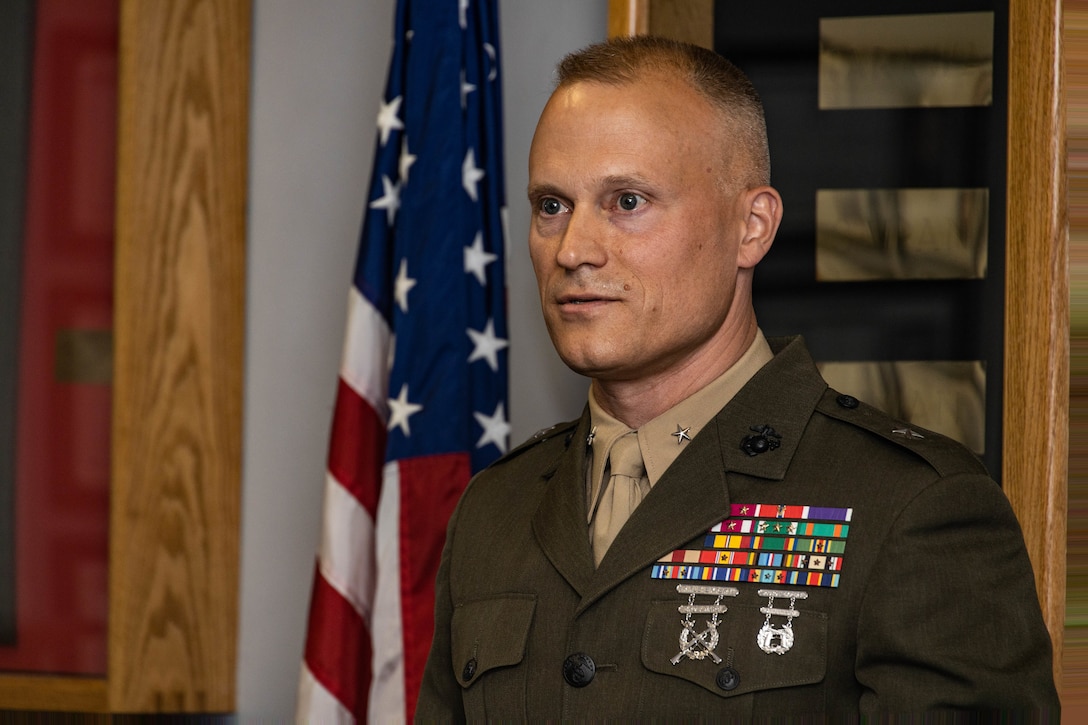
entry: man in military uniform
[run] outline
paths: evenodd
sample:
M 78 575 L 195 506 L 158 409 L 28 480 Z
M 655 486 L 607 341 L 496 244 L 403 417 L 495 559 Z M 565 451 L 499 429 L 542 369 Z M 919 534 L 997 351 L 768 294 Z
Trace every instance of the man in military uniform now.
M 436 590 L 436 632 L 417 708 L 420 720 L 705 718 L 743 721 L 787 714 L 856 719 L 867 714 L 982 710 L 1059 717 L 1047 637 L 1019 527 L 1003 494 L 975 457 L 956 443 L 891 418 L 849 396 L 828 390 L 800 339 L 764 339 L 751 302 L 752 272 L 773 242 L 782 214 L 782 199 L 769 184 L 769 163 L 761 103 L 745 76 L 711 51 L 643 37 L 592 46 L 560 63 L 558 84 L 539 121 L 530 156 L 530 249 L 548 330 L 563 361 L 592 380 L 587 408 L 578 420 L 542 432 L 474 479 L 450 523 Z

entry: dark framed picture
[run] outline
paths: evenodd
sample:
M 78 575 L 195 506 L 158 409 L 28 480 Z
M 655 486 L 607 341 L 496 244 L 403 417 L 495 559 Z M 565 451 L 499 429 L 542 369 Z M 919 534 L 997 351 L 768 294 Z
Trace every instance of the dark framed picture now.
M 775 246 L 756 273 L 755 298 L 760 322 L 767 334 L 803 334 L 829 383 L 913 423 L 956 438 L 982 456 L 995 479 L 1001 479 L 1004 342 L 1004 284 L 1008 3 L 973 0 L 871 3 L 786 1 L 766 5 L 725 2 L 716 3 L 713 46 L 751 76 L 766 105 L 774 184 L 783 195 L 786 212 Z

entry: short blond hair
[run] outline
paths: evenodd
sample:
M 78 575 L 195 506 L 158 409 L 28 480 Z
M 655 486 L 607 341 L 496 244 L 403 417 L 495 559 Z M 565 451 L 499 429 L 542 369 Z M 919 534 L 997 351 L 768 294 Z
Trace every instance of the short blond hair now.
M 718 53 L 695 45 L 654 36 L 644 35 L 616 38 L 589 46 L 564 57 L 557 66 L 556 89 L 580 82 L 593 82 L 611 85 L 635 84 L 649 73 L 658 73 L 683 80 L 721 113 L 732 148 L 723 150 L 727 159 L 739 148 L 742 155 L 742 171 L 737 181 L 750 188 L 770 183 L 770 160 L 763 106 L 757 91 L 746 75 L 732 63 Z

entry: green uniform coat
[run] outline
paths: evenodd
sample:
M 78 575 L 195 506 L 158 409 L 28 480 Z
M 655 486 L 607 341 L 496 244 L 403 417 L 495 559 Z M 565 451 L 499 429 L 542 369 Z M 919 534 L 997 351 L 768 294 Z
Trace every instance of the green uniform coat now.
M 450 523 L 436 590 L 436 631 L 415 715 L 422 720 L 652 718 L 750 719 L 785 714 L 856 715 L 943 709 L 1038 711 L 1057 722 L 1059 707 L 1052 677 L 1050 641 L 1042 619 L 1022 535 L 1007 500 L 974 455 L 949 439 L 915 428 L 924 438 L 894 432 L 908 426 L 827 388 L 800 339 L 770 341 L 777 355 L 695 436 L 630 517 L 597 569 L 593 566 L 585 514 L 588 417 L 544 431 L 473 479 Z M 715 657 L 680 657 L 683 614 L 677 608 L 690 602 L 674 580 L 650 578 L 653 564 L 676 549 L 703 549 L 707 530 L 730 516 L 730 503 L 802 505 L 853 509 L 837 588 L 721 582 L 739 589 L 713 629 L 708 614 L 694 615 L 698 632 L 716 629 Z M 805 590 L 809 598 L 795 601 L 794 644 L 785 654 L 768 653 L 757 647 L 757 634 L 765 621 L 763 588 Z M 769 425 L 781 436 L 779 447 L 750 457 L 740 446 L 753 426 Z

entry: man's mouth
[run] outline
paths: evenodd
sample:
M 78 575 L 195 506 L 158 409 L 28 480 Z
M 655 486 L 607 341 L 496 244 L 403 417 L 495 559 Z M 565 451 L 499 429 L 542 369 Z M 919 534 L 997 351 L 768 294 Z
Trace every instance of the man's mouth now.
M 610 298 L 598 294 L 586 293 L 569 293 L 556 296 L 557 302 L 561 305 L 578 305 L 596 302 L 611 301 Z

